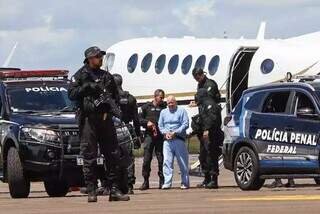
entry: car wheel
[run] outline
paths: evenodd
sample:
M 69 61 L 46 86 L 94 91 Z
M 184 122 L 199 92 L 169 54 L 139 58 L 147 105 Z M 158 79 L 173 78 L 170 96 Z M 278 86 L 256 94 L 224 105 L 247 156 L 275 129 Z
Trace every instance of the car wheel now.
M 11 147 L 8 152 L 7 157 L 7 171 L 9 188 L 11 197 L 14 198 L 27 198 L 30 192 L 30 182 L 23 170 L 23 169 L 19 154 L 16 148 L 12 147 Z
M 243 190 L 259 190 L 263 185 L 265 180 L 259 178 L 259 168 L 258 159 L 256 155 L 253 150 L 248 147 L 242 147 L 238 152 L 234 161 L 234 176 L 237 183 L 239 187 Z
M 47 193 L 50 197 L 65 197 L 69 190 L 69 186 L 67 182 L 64 180 L 63 179 L 61 180 L 57 178 L 53 179 L 49 179 L 44 181 L 44 186 Z

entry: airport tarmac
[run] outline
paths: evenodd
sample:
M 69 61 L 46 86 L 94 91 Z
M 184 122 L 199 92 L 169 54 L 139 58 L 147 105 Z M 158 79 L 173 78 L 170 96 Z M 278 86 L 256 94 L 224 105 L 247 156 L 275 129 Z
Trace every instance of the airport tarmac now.
M 192 188 L 187 190 L 180 190 L 178 167 L 176 166 L 174 188 L 170 190 L 161 190 L 157 189 L 158 184 L 156 159 L 153 159 L 152 170 L 151 185 L 152 189 L 145 191 L 136 190 L 134 195 L 131 196 L 131 201 L 127 202 L 109 202 L 107 196 L 99 196 L 98 203 L 87 204 L 87 197 L 77 192 L 70 192 L 66 197 L 58 198 L 49 198 L 44 190 L 42 182 L 32 183 L 30 196 L 26 199 L 11 199 L 7 184 L 0 183 L 0 214 L 27 214 L 75 213 L 79 214 L 86 213 L 134 213 L 138 214 L 151 213 L 257 213 L 261 214 L 266 213 L 271 214 L 280 213 L 319 213 L 320 207 L 320 186 L 315 185 L 313 179 L 297 180 L 297 188 L 285 188 L 269 189 L 264 187 L 259 191 L 242 191 L 236 186 L 232 173 L 224 169 L 221 170 L 221 176 L 219 177 L 220 187 L 218 190 L 213 190 L 199 189 L 195 188 L 196 184 L 202 181 L 201 177 L 191 176 L 191 184 Z M 137 157 L 136 162 L 137 183 L 135 188 L 139 187 L 142 181 L 141 172 L 142 159 Z M 196 156 L 191 156 L 192 161 L 196 160 Z

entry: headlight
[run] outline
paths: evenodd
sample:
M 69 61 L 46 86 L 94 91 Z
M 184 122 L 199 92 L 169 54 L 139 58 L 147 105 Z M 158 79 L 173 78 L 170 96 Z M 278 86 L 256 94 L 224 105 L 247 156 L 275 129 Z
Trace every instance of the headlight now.
M 60 138 L 58 133 L 54 131 L 45 129 L 38 128 L 34 128 L 24 127 L 22 129 L 21 127 L 20 138 L 22 140 L 29 140 L 43 142 L 51 142 L 55 143 L 60 142 Z

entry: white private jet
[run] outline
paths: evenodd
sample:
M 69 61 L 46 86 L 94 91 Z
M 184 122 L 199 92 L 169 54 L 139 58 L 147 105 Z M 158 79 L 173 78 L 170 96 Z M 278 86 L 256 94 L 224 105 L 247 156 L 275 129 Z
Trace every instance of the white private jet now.
M 256 39 L 219 39 L 215 38 L 207 39 L 198 39 L 193 37 L 173 38 L 142 38 L 126 40 L 115 44 L 107 49 L 104 66 L 112 73 L 118 73 L 122 75 L 124 80 L 124 89 L 129 91 L 138 98 L 138 102 L 144 102 L 151 99 L 154 90 L 158 88 L 164 89 L 165 93 L 175 95 L 181 104 L 185 104 L 194 98 L 197 83 L 192 76 L 192 69 L 195 67 L 201 67 L 207 72 L 207 76 L 213 79 L 217 82 L 226 105 L 226 113 L 233 109 L 241 96 L 242 92 L 249 87 L 283 80 L 287 72 L 291 72 L 294 75 L 313 75 L 320 72 L 320 32 L 287 39 L 264 39 L 265 23 L 262 22 Z

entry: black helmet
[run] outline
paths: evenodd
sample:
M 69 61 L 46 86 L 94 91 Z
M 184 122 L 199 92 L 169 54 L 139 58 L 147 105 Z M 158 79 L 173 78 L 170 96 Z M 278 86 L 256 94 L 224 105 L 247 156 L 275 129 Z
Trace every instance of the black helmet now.
M 101 57 L 105 55 L 106 53 L 106 52 L 101 50 L 101 49 L 96 46 L 92 46 L 94 47 L 89 47 L 89 48 L 85 50 L 84 54 L 85 56 L 84 63 L 87 63 L 88 62 L 88 58 L 97 56 L 101 56 Z
M 194 78 L 195 76 L 200 74 L 204 74 L 204 72 L 202 68 L 195 67 L 192 71 L 192 74 Z
M 119 74 L 115 74 L 117 73 L 113 74 L 113 77 L 115 82 L 118 88 L 119 86 L 121 88 L 123 81 L 122 76 Z

